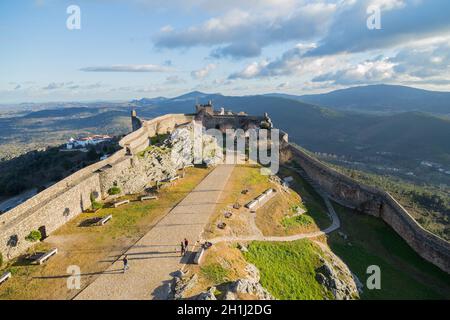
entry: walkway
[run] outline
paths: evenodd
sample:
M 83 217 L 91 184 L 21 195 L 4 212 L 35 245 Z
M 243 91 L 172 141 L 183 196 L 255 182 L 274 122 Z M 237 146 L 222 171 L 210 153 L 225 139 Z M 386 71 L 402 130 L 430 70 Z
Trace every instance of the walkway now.
M 122 270 L 123 265 L 121 259 L 117 261 L 75 298 L 88 300 L 97 299 L 124 299 L 128 300 L 143 299 L 168 299 L 170 292 L 170 286 L 172 279 L 172 274 L 182 267 L 189 255 L 182 259 L 179 257 L 180 243 L 186 237 L 190 242 L 189 250 L 192 250 L 192 246 L 200 237 L 203 230 L 215 208 L 221 193 L 225 187 L 233 169 L 234 165 L 220 165 L 213 170 L 191 193 L 175 207 L 153 228 L 132 247 L 127 252 L 130 269 L 124 274 Z
M 248 236 L 230 236 L 218 237 L 208 240 L 209 242 L 214 243 L 234 241 L 275 241 L 273 242 L 293 241 L 308 238 L 315 238 L 332 232 L 340 228 L 340 221 L 332 205 L 327 196 L 321 194 L 322 197 L 327 207 L 329 216 L 333 223 L 330 226 L 323 230 L 307 233 L 303 233 L 290 236 L 263 236 L 259 230 L 252 235 Z

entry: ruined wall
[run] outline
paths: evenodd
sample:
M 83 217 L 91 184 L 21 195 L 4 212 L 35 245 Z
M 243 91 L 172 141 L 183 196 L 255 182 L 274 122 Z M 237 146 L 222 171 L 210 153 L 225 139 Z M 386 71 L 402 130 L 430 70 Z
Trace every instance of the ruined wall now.
M 91 165 L 78 171 L 39 193 L 18 206 L 0 216 L 0 251 L 6 259 L 14 258 L 22 253 L 33 244 L 23 239 L 33 230 L 37 230 L 41 227 L 45 227 L 45 233 L 49 234 L 80 213 L 91 207 L 90 196 L 93 192 L 101 197 L 105 197 L 107 191 L 111 186 L 115 179 L 131 180 L 123 185 L 124 192 L 130 192 L 135 191 L 148 182 L 143 180 L 153 178 L 144 174 L 146 167 L 145 160 L 137 159 L 137 153 L 149 146 L 149 138 L 157 134 L 170 132 L 178 125 L 191 121 L 193 116 L 181 114 L 170 114 L 147 121 L 141 121 L 134 113 L 133 125 L 138 129 L 121 139 L 119 143 L 122 148 L 108 158 Z M 147 165 L 151 162 L 148 158 Z
M 283 143 L 282 150 L 282 161 L 295 160 L 307 174 L 312 179 L 335 201 L 345 206 L 382 219 L 398 233 L 420 256 L 429 261 L 448 273 L 450 273 L 450 243 L 426 230 L 388 193 L 379 189 L 364 185 L 338 172 L 294 146 L 290 144 Z

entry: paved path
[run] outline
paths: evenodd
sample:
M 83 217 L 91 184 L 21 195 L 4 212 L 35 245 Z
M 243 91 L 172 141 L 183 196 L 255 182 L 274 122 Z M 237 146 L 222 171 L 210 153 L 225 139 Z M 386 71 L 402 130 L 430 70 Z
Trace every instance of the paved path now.
M 328 211 L 328 215 L 332 221 L 331 225 L 323 230 L 307 233 L 302 233 L 294 235 L 288 236 L 264 236 L 261 231 L 257 227 L 255 222 L 256 214 L 253 214 L 252 229 L 254 230 L 252 235 L 246 236 L 229 236 L 217 237 L 212 239 L 208 239 L 209 242 L 214 243 L 236 241 L 253 241 L 257 240 L 262 241 L 281 241 L 293 241 L 308 238 L 315 238 L 332 232 L 340 228 L 340 222 L 339 218 L 334 209 L 327 195 L 321 190 L 319 186 L 312 181 L 304 172 L 292 167 L 287 167 L 290 169 L 295 171 L 308 181 L 308 182 L 316 191 L 323 199 Z
M 121 272 L 123 266 L 121 258 L 78 295 L 75 299 L 125 299 L 129 300 L 140 299 L 167 299 L 169 295 L 170 285 L 173 273 L 180 269 L 186 261 L 179 256 L 180 243 L 185 237 L 190 241 L 189 250 L 192 250 L 192 246 L 200 237 L 203 230 L 215 208 L 221 193 L 225 186 L 233 170 L 234 165 L 220 165 L 213 170 L 191 193 L 175 207 L 153 228 L 132 247 L 127 252 L 130 268 L 125 274 Z

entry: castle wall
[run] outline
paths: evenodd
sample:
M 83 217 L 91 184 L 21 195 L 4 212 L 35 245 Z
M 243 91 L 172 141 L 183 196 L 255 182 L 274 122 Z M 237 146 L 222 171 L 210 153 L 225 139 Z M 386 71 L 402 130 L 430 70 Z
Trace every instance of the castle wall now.
M 360 183 L 346 176 L 327 166 L 318 160 L 312 157 L 303 151 L 289 144 L 283 144 L 282 157 L 282 161 L 294 160 L 299 164 L 308 175 L 312 179 L 334 200 L 343 205 L 357 210 L 362 213 L 368 214 L 382 219 L 398 233 L 408 244 L 412 248 L 422 257 L 440 268 L 450 274 L 450 243 L 426 230 L 421 226 L 417 222 L 389 193 Z
M 90 174 L 81 181 L 62 192 L 30 209 L 19 217 L 6 222 L 1 228 L 0 237 L 0 252 L 2 252 L 5 259 L 12 258 L 20 254 L 33 244 L 24 239 L 33 230 L 43 230 L 40 228 L 45 227 L 45 233 L 49 234 L 83 211 L 91 207 L 91 203 L 90 196 L 92 192 L 100 193 L 100 182 L 98 174 Z
M 239 115 L 217 115 L 211 116 L 205 115 L 202 119 L 203 126 L 207 129 L 224 129 L 231 128 L 229 129 L 240 128 L 247 128 L 253 125 L 255 127 L 259 128 L 260 123 L 264 120 L 264 117 L 249 116 Z
M 136 153 L 145 149 L 149 144 L 149 137 L 153 136 L 158 133 L 166 133 L 171 131 L 178 125 L 191 121 L 193 116 L 178 114 L 170 114 L 147 121 L 143 121 L 136 117 L 132 118 L 133 123 L 137 130 L 127 135 L 119 141 L 119 145 L 123 148 L 106 159 L 93 164 L 78 171 L 39 193 L 18 206 L 0 216 L 0 251 L 5 259 L 11 259 L 21 254 L 33 244 L 24 239 L 32 230 L 36 230 L 45 225 L 47 235 L 55 230 L 91 206 L 90 196 L 93 191 L 103 198 L 107 196 L 107 191 L 115 180 L 123 181 L 128 180 L 132 181 L 122 186 L 124 193 L 130 193 L 137 190 L 148 182 L 144 179 L 160 178 L 158 174 L 150 175 L 145 175 L 144 170 L 152 163 L 150 159 L 139 161 L 136 157 Z M 153 172 L 159 173 L 158 169 Z M 136 182 L 132 182 L 134 178 Z

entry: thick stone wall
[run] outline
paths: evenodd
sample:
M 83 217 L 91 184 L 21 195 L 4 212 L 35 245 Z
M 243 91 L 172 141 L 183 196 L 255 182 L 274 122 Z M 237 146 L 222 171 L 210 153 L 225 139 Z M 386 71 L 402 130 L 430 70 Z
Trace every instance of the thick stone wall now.
M 291 144 L 283 143 L 282 150 L 282 161 L 294 160 L 298 163 L 311 179 L 313 179 L 320 187 L 325 192 L 335 201 L 345 206 L 382 219 L 390 226 L 422 257 L 440 268 L 450 274 L 450 243 L 426 230 L 388 193 L 372 187 L 364 185 L 340 173 L 319 161 Z
M 108 158 L 91 165 L 76 172 L 43 191 L 16 207 L 0 216 L 0 251 L 7 260 L 17 257 L 33 244 L 25 240 L 30 231 L 45 227 L 45 233 L 49 234 L 91 206 L 90 194 L 94 193 L 106 198 L 106 192 L 115 180 L 138 179 L 135 183 L 124 184 L 124 192 L 130 192 L 135 191 L 147 183 L 142 180 L 152 176 L 143 176 L 142 173 L 145 168 L 145 159 L 137 159 L 137 153 L 148 147 L 151 136 L 172 131 L 179 125 L 192 121 L 193 115 L 175 114 L 169 114 L 146 121 L 139 119 L 134 112 L 132 116 L 133 127 L 137 130 L 127 135 L 119 141 L 119 145 L 123 148 Z
M 29 234 L 31 230 L 39 230 L 43 233 L 49 234 L 74 217 L 91 206 L 91 202 L 90 197 L 91 193 L 100 194 L 100 183 L 98 174 L 91 174 L 78 183 L 70 187 L 66 190 L 39 204 L 16 218 L 6 222 L 1 228 L 0 237 L 0 250 L 6 259 L 12 258 L 18 255 L 28 248 L 32 244 L 24 239 Z

